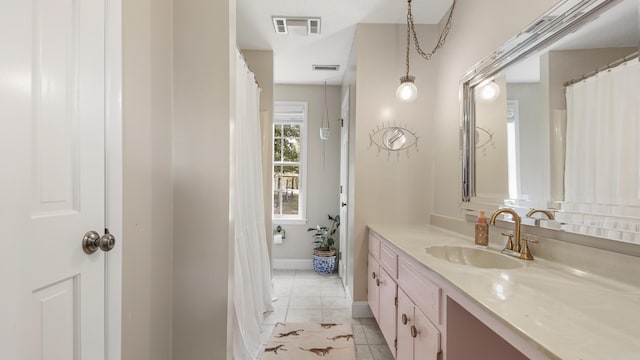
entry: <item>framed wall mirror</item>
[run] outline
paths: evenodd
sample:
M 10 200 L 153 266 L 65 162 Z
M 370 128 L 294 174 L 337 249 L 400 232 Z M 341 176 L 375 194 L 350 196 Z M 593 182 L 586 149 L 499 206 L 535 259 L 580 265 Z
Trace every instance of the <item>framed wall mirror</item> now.
M 623 243 L 640 245 L 640 84 L 640 64 L 638 57 L 640 38 L 640 0 L 564 0 L 469 70 L 461 79 L 462 111 L 462 207 L 469 215 L 478 210 L 492 211 L 502 207 L 511 207 L 521 215 L 525 224 Z M 532 208 L 549 210 L 556 219 L 547 221 L 526 221 L 526 215 Z M 483 133 L 492 133 L 492 147 L 476 151 Z

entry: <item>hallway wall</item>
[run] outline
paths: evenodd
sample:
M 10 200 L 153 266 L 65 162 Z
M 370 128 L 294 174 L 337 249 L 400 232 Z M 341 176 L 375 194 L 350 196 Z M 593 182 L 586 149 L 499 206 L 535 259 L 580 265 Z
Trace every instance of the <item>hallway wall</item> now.
M 122 17 L 123 27 L 123 87 L 122 91 L 123 131 L 123 246 L 122 307 L 122 360 L 171 360 L 172 334 L 173 219 L 172 170 L 172 85 L 173 81 L 172 60 L 172 0 L 123 1 Z
M 230 134 L 234 113 L 232 94 L 235 94 L 235 57 L 230 56 L 235 50 L 235 0 L 203 3 L 195 0 L 142 0 L 123 3 L 123 219 L 122 360 L 219 359 L 230 358 L 229 317 L 233 314 L 228 302 L 232 252 L 233 226 L 230 217 Z
M 230 138 L 235 118 L 235 98 L 236 0 L 222 1 L 181 0 L 174 2 L 174 55 L 173 59 L 174 79 L 173 170 L 174 214 L 173 338 L 173 360 L 203 360 L 231 358 L 231 320 L 234 308 L 230 302 L 233 262 L 234 225 L 230 213 L 232 196 L 230 182 L 233 165 L 230 161 L 232 144 Z

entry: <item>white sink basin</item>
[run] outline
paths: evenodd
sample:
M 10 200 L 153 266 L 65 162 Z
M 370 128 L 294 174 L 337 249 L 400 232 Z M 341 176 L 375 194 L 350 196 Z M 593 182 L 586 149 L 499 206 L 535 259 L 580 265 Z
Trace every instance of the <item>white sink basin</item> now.
M 452 263 L 472 266 L 480 268 L 509 269 L 519 268 L 523 265 L 517 260 L 504 255 L 480 249 L 467 247 L 455 246 L 433 246 L 426 248 L 426 252 L 432 256 L 445 260 Z

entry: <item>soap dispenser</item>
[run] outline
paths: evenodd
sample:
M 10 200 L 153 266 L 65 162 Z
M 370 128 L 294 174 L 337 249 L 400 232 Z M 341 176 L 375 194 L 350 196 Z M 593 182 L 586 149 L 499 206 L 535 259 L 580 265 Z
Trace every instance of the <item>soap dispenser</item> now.
M 477 222 L 475 226 L 475 245 L 488 246 L 489 236 L 489 232 L 487 220 L 485 214 L 485 212 L 481 210 L 478 217 Z

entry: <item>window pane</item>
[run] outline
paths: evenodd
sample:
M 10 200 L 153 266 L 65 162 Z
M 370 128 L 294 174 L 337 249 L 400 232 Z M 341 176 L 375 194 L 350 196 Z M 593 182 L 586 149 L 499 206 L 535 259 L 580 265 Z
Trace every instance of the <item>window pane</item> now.
M 274 131 L 274 137 L 281 137 L 282 135 L 282 125 L 277 124 L 273 126 L 275 127 Z
M 274 199 L 274 214 L 279 215 L 299 215 L 299 203 L 300 181 L 299 174 L 300 170 L 300 166 L 274 166 L 274 174 L 273 185 L 274 189 L 273 193 Z
M 298 125 L 284 125 L 283 128 L 284 136 L 287 137 L 300 137 L 300 126 Z
M 280 191 L 282 184 L 282 166 L 274 166 L 273 190 L 273 214 L 280 215 L 281 213 L 281 191 Z
M 274 142 L 274 161 L 282 161 L 282 139 L 275 139 Z
M 299 194 L 297 190 L 288 191 L 283 193 L 282 200 L 282 215 L 298 215 L 299 213 L 298 206 Z
M 298 167 L 286 166 L 288 167 L 283 167 L 283 174 L 280 185 L 281 198 L 282 210 L 282 214 L 289 215 L 297 215 L 299 211 L 298 209 L 299 187 L 299 178 L 298 174 L 299 170 Z M 287 168 L 295 168 L 294 171 L 288 171 Z
M 282 140 L 285 142 L 283 144 L 284 146 L 282 150 L 283 160 L 284 161 L 296 162 L 300 161 L 300 144 L 299 139 L 293 138 L 287 138 Z
M 297 176 L 301 173 L 299 173 L 300 167 L 298 166 L 283 166 L 282 169 L 282 173 L 289 176 Z

